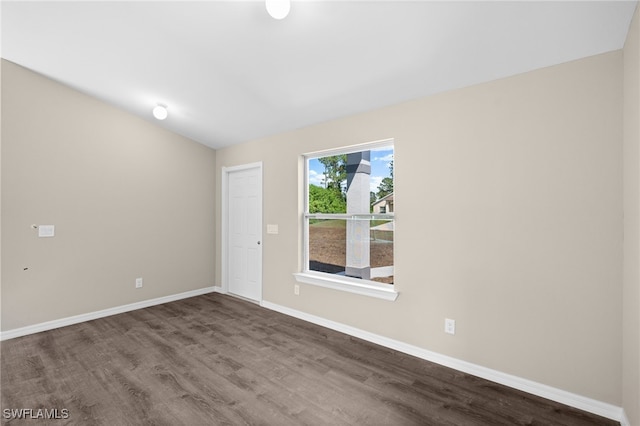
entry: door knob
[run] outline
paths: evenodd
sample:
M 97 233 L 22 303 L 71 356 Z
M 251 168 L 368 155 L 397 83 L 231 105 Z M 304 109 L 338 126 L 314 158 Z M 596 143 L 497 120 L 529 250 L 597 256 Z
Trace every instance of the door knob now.
M 259 241 L 256 243 L 259 245 L 262 243 Z

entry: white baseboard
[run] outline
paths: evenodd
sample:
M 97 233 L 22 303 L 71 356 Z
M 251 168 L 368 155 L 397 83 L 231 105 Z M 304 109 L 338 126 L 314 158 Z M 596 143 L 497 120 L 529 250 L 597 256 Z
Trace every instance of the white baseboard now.
M 205 288 L 138 302 L 74 316 L 32 325 L 2 332 L 0 332 L 0 341 L 6 340 L 66 326 L 135 310 L 179 300 L 213 292 L 218 291 L 219 287 L 205 287 Z
M 299 311 L 263 300 L 260 306 L 331 329 L 392 349 L 469 374 L 560 403 L 588 412 L 620 422 L 622 426 L 630 426 L 622 408 L 606 403 L 532 381 L 434 352 L 356 328 Z
M 621 418 L 619 421 L 620 421 L 621 426 L 631 426 L 631 424 L 625 413 L 624 409 L 622 409 Z

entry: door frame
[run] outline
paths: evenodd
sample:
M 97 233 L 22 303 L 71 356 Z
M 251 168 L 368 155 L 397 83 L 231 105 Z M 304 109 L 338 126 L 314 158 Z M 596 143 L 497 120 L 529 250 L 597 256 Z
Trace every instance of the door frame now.
M 229 215 L 228 211 L 229 205 L 229 177 L 230 173 L 258 168 L 260 195 L 260 227 L 261 243 L 263 240 L 263 162 L 255 162 L 242 165 L 227 167 L 222 167 L 222 183 L 221 212 L 221 236 L 222 240 L 221 267 L 222 291 L 225 295 L 229 293 L 229 278 L 228 274 L 229 268 L 229 235 L 228 231 L 229 221 Z M 263 285 L 263 248 L 260 252 L 260 267 L 259 271 L 260 277 L 260 286 L 258 303 L 262 303 Z

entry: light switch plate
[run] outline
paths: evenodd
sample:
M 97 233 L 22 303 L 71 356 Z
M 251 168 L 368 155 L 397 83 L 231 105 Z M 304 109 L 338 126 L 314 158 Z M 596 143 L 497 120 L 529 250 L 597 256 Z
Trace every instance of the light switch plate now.
M 38 236 L 41 237 L 54 237 L 55 233 L 55 226 L 53 225 L 40 225 L 38 228 Z
M 267 234 L 278 234 L 279 232 L 278 225 L 276 224 L 267 224 Z

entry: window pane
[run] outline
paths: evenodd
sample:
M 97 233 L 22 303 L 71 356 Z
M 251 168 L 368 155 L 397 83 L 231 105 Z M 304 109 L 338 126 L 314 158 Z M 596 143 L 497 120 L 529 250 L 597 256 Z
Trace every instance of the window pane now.
M 393 202 L 394 150 L 392 146 L 363 151 L 322 157 L 308 158 L 307 165 L 307 178 L 309 186 L 309 195 L 307 201 L 307 212 L 332 214 L 345 213 L 393 213 Z M 361 194 L 366 207 L 358 206 L 348 206 L 348 190 L 351 185 L 355 186 L 362 185 L 357 189 Z M 360 165 L 350 162 L 349 157 L 359 156 L 363 160 Z M 357 180 L 358 185 L 353 185 L 355 175 L 366 176 Z M 363 209 L 367 211 L 358 211 Z
M 307 270 L 393 284 L 393 219 L 387 218 L 372 220 L 371 213 L 381 215 L 394 214 L 393 161 L 394 153 L 393 146 L 372 145 L 371 149 L 352 151 L 347 148 L 342 152 L 333 151 L 331 155 L 307 158 L 308 197 L 306 201 L 306 214 L 321 216 L 308 218 L 308 238 L 307 245 L 308 261 Z
M 383 283 L 393 284 L 393 243 L 394 229 L 392 220 L 344 219 L 309 219 L 309 270 L 314 271 L 366 279 Z

